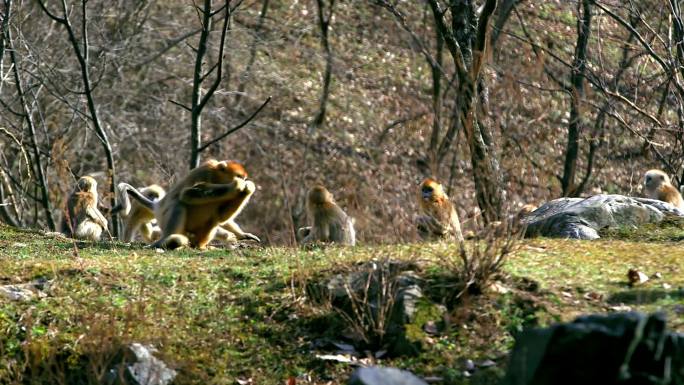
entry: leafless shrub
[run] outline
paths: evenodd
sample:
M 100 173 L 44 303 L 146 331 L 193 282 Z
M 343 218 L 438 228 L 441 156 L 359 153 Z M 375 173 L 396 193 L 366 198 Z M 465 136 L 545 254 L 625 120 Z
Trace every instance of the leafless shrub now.
M 495 277 L 507 260 L 518 248 L 525 231 L 525 227 L 516 221 L 506 221 L 504 222 L 494 222 L 487 226 L 469 241 L 460 243 L 458 252 L 443 259 L 445 266 L 453 275 L 458 283 L 459 290 L 454 299 L 460 298 L 464 293 L 481 294 L 493 283 Z
M 307 290 L 308 296 L 312 301 L 328 310 L 332 310 L 342 318 L 349 329 L 353 337 L 367 346 L 379 347 L 386 343 L 389 335 L 400 331 L 393 328 L 403 326 L 402 313 L 400 309 L 401 302 L 406 300 L 408 288 L 418 279 L 408 270 L 412 270 L 412 264 L 384 258 L 380 260 L 374 260 L 339 273 L 326 280 L 323 284 L 308 285 Z
M 398 293 L 396 276 L 390 271 L 388 260 L 380 263 L 372 262 L 364 266 L 365 282 L 359 291 L 348 282 L 343 285 L 350 303 L 351 312 L 336 308 L 338 312 L 354 332 L 363 339 L 364 343 L 382 342 L 387 331 L 394 308 L 396 298 Z

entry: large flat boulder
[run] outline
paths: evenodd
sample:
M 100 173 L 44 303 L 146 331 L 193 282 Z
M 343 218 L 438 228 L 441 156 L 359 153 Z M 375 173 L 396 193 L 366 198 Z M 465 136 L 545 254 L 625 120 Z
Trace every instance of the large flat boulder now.
M 668 203 L 652 199 L 632 197 L 612 194 L 602 194 L 586 198 L 561 198 L 546 203 L 530 214 L 524 219 L 527 229 L 526 235 L 530 237 L 541 236 L 591 240 L 600 238 L 598 231 L 605 228 L 636 227 L 646 224 L 661 222 L 666 216 L 684 217 L 683 211 Z

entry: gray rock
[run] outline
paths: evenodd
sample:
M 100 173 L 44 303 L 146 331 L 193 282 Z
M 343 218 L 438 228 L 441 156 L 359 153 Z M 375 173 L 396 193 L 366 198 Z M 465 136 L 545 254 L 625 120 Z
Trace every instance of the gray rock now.
M 562 385 L 569 384 L 636 385 L 684 385 L 684 335 L 667 331 L 665 317 L 661 313 L 648 316 L 637 313 L 620 313 L 606 316 L 598 315 L 580 317 L 571 323 L 556 325 L 548 328 L 527 330 L 517 337 L 503 385 Z
M 49 290 L 52 281 L 42 278 L 40 278 L 33 281 L 26 283 L 11 285 L 0 285 L 0 297 L 3 297 L 12 301 L 21 301 L 23 302 L 30 301 L 36 298 L 43 298 L 47 296 L 46 290 Z
M 599 238 L 598 231 L 606 228 L 635 227 L 650 223 L 657 223 L 667 216 L 684 217 L 684 212 L 668 203 L 656 200 L 618 195 L 606 195 L 602 194 L 586 198 L 561 198 L 546 203 L 525 217 L 524 222 L 527 226 L 527 237 L 542 236 L 592 240 Z
M 117 385 L 121 384 L 136 385 L 167 385 L 171 383 L 177 374 L 175 370 L 169 368 L 165 363 L 154 356 L 155 349 L 138 343 L 133 343 L 125 350 L 123 358 L 124 363 L 118 364 L 111 368 L 107 374 L 104 382 L 108 385 Z
M 357 369 L 352 375 L 348 382 L 348 385 L 427 385 L 427 383 L 410 372 L 396 368 L 382 367 L 366 367 Z

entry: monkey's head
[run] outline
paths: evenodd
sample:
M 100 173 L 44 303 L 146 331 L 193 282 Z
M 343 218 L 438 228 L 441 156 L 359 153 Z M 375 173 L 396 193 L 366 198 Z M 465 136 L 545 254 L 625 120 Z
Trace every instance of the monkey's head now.
M 79 179 L 76 186 L 76 191 L 81 192 L 96 192 L 97 190 L 97 183 L 95 179 L 89 176 L 84 176 L 80 178 Z
M 645 191 L 652 192 L 656 190 L 662 185 L 667 185 L 671 184 L 669 176 L 662 171 L 657 169 L 653 169 L 646 172 L 644 176 L 643 186 Z
M 308 196 L 308 201 L 310 204 L 317 205 L 326 203 L 334 201 L 331 193 L 322 185 L 317 185 L 310 189 Z
M 430 178 L 426 178 L 421 184 L 421 187 L 419 196 L 421 201 L 437 201 L 445 197 L 442 185 L 435 180 Z
M 152 201 L 156 201 L 162 199 L 165 195 L 166 193 L 164 189 L 160 186 L 156 184 L 151 185 L 140 189 L 140 192 L 146 197 Z
M 198 170 L 196 172 L 206 176 L 205 181 L 213 183 L 232 183 L 236 178 L 247 179 L 248 175 L 243 165 L 237 162 L 231 161 L 218 161 L 213 159 L 206 162 L 195 170 Z

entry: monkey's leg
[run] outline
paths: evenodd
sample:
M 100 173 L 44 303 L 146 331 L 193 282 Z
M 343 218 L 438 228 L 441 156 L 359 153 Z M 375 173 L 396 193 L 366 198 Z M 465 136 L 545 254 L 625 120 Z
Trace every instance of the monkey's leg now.
M 202 249 L 206 249 L 208 244 L 213 240 L 217 231 L 218 227 L 217 225 L 216 227 L 215 227 L 208 231 L 204 231 L 200 234 L 196 234 L 196 238 L 194 241 L 196 244 L 197 248 Z
M 175 239 L 179 236 L 184 238 L 185 243 L 187 243 L 187 237 L 184 233 L 185 229 L 185 224 L 187 212 L 187 207 L 181 204 L 177 204 L 169 214 L 165 214 L 163 223 L 160 221 L 162 235 L 158 241 L 155 242 L 150 246 L 155 247 L 159 247 L 166 248 L 170 241 L 174 243 L 184 243 L 182 242 L 176 242 L 172 240 Z
M 133 218 L 127 218 L 127 219 L 124 226 L 124 230 L 122 236 L 122 241 L 127 242 L 132 242 L 134 238 L 135 232 Z
M 76 238 L 79 239 L 94 241 L 99 241 L 102 231 L 102 227 L 96 223 L 86 219 L 80 223 L 78 225 L 75 232 Z
M 220 226 L 216 229 L 215 239 L 228 243 L 236 242 L 238 240 L 236 236 L 233 232 L 227 230 Z
M 141 225 L 138 226 L 138 230 L 141 236 L 147 244 L 158 240 L 161 238 L 162 232 L 161 228 L 157 225 L 155 220 L 150 221 L 142 221 Z
M 249 233 L 244 232 L 239 226 L 232 218 L 227 221 L 222 223 L 220 226 L 226 230 L 231 232 L 237 236 L 237 239 L 251 239 L 260 242 L 260 239 L 256 235 Z

